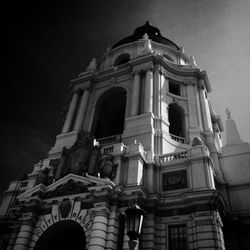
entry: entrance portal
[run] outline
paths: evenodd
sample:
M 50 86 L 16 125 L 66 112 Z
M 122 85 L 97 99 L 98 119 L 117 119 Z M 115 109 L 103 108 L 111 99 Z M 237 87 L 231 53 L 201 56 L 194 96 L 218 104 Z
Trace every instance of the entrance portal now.
M 35 250 L 53 250 L 57 249 L 64 250 L 72 249 L 77 250 L 85 250 L 86 248 L 86 239 L 84 231 L 80 225 L 76 222 L 69 220 L 65 220 L 67 221 L 61 221 L 56 223 L 46 230 L 39 239 L 34 249 Z

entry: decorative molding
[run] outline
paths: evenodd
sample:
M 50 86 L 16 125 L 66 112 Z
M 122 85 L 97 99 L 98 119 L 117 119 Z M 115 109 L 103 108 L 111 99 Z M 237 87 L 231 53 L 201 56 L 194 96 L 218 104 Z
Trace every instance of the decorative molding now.
M 178 170 L 180 171 L 176 171 L 164 173 L 162 175 L 162 187 L 163 191 L 167 191 L 174 190 L 178 189 L 187 188 L 187 175 L 186 170 Z

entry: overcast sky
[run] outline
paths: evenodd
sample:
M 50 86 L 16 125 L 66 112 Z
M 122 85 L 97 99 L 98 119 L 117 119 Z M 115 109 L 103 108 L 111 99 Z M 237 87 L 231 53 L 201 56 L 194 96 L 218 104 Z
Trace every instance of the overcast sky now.
M 154 0 L 108 0 L 104 1 L 90 0 L 74 2 L 70 5 L 40 6 L 21 6 L 2 6 L 2 11 L 6 16 L 2 17 L 3 31 L 2 55 L 3 67 L 1 99 L 2 104 L 0 146 L 0 191 L 7 188 L 7 183 L 21 174 L 32 170 L 33 164 L 44 158 L 55 141 L 55 136 L 60 133 L 62 122 L 60 114 L 69 101 L 68 87 L 70 81 L 86 68 L 93 57 L 99 58 L 105 51 L 107 47 L 113 45 L 122 38 L 132 34 L 135 28 L 142 25 L 148 20 L 153 25 L 159 28 L 162 34 L 183 48 L 188 56 L 194 56 L 198 65 L 202 70 L 206 70 L 213 90 L 209 97 L 216 112 L 220 114 L 224 123 L 226 106 L 230 109 L 238 127 L 242 140 L 250 142 L 250 133 L 248 128 L 250 124 L 250 2 L 246 0 Z

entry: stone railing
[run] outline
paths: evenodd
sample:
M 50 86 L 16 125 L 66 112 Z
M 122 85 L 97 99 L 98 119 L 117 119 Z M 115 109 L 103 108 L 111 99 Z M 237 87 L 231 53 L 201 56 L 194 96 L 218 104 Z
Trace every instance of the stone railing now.
M 187 139 L 183 137 L 178 136 L 171 134 L 170 135 L 171 139 L 177 142 L 185 144 L 187 143 Z
M 122 138 L 122 134 L 118 134 L 118 135 L 111 136 L 109 137 L 101 138 L 97 139 L 97 143 L 98 142 L 100 146 L 111 144 L 113 144 L 121 142 Z
M 172 161 L 174 160 L 183 159 L 187 158 L 187 151 L 183 151 L 183 152 L 174 153 L 166 154 L 158 156 L 158 160 L 160 164 L 166 162 Z

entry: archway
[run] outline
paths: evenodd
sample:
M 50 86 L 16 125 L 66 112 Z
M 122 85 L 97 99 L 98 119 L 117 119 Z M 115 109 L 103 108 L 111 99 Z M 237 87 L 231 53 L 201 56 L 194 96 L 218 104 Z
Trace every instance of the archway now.
M 122 134 L 124 127 L 125 112 L 126 106 L 126 93 L 125 89 L 118 87 L 114 87 L 104 93 L 99 99 L 96 106 L 95 114 L 92 128 L 92 132 L 97 139 L 107 137 L 114 135 Z
M 72 249 L 77 250 L 85 250 L 86 248 L 86 239 L 84 231 L 80 225 L 76 222 L 71 220 L 64 220 L 66 221 L 61 221 L 56 223 L 47 229 L 41 236 L 37 242 L 35 247 L 34 250 L 53 250 L 57 249 L 64 250 Z
M 169 129 L 169 133 L 176 136 L 181 137 L 185 137 L 186 134 L 185 129 L 185 119 L 184 110 L 178 105 L 174 103 L 169 105 L 169 122 L 170 124 Z

